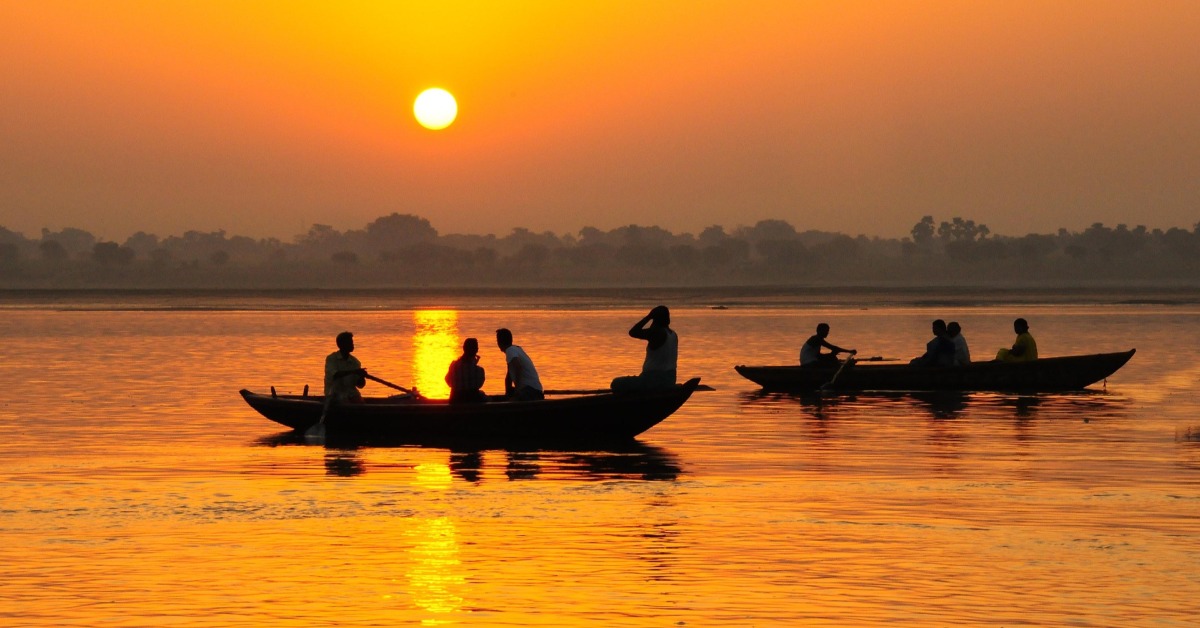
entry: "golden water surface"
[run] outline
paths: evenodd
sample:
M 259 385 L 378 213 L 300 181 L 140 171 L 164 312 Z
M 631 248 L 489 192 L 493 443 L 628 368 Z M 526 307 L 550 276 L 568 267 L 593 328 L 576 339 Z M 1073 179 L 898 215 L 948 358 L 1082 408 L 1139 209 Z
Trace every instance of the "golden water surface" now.
M 479 450 L 370 445 L 337 447 L 311 444 L 253 413 L 237 390 L 319 391 L 322 361 L 342 329 L 354 331 L 358 356 L 372 374 L 432 396 L 445 396 L 444 372 L 468 335 L 479 338 L 489 393 L 502 391 L 504 366 L 493 330 L 508 326 L 536 364 L 547 388 L 597 388 L 639 369 L 644 345 L 625 332 L 653 303 L 595 308 L 544 304 L 494 310 L 486 302 L 394 309 L 306 309 L 303 298 L 284 308 L 127 307 L 115 297 L 94 303 L 0 308 L 0 339 L 5 347 L 0 417 L 0 625 L 9 626 L 529 626 L 758 626 L 961 625 L 1186 626 L 1200 618 L 1200 371 L 1200 308 L 1193 306 L 1071 305 L 1027 307 L 710 307 L 698 302 L 673 307 L 673 324 L 680 336 L 680 376 L 700 376 L 717 390 L 697 393 L 679 412 L 628 445 L 594 450 Z M 732 370 L 735 364 L 790 364 L 818 321 L 830 322 L 833 342 L 875 355 L 909 358 L 921 352 L 931 317 L 958 319 L 978 359 L 1012 342 L 1011 319 L 1027 317 L 1044 356 L 1138 348 L 1137 356 L 1106 384 L 1087 392 L 1056 395 L 869 395 L 809 397 L 762 393 Z M 368 395 L 394 392 L 372 382 Z

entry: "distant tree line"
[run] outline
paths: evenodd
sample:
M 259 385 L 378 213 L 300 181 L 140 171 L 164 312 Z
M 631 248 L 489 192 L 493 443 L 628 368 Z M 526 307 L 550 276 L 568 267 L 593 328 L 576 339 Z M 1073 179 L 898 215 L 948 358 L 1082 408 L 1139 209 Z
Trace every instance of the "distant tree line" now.
M 908 237 L 893 239 L 810 230 L 800 231 L 784 220 L 767 220 L 729 230 L 715 224 L 696 234 L 675 234 L 659 227 L 630 225 L 606 231 L 591 227 L 563 235 L 517 228 L 505 236 L 441 234 L 423 217 L 394 213 L 372 221 L 362 229 L 343 232 L 319 223 L 289 242 L 196 231 L 163 238 L 139 231 L 121 243 L 101 240 L 84 230 L 69 227 L 56 232 L 45 229 L 34 239 L 0 226 L 0 288 L 276 288 L 530 286 L 929 285 L 1027 285 L 1130 282 L 1152 284 L 1192 285 L 1200 283 L 1200 227 L 1160 229 L 1096 223 L 1081 232 L 1006 236 L 994 234 L 986 225 L 958 217 L 939 222 L 927 215 L 915 223 Z

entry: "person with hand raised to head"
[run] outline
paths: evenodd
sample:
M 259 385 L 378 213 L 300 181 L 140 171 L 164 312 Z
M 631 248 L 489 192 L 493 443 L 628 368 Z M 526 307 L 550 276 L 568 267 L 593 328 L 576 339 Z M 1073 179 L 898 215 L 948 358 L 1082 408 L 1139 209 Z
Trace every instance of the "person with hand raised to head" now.
M 485 373 L 483 367 L 479 366 L 478 343 L 477 338 L 467 338 L 463 344 L 463 352 L 460 357 L 452 362 L 444 379 L 451 390 L 449 399 L 451 403 L 474 403 L 486 401 L 487 397 L 481 389 L 485 381 Z
M 660 305 L 654 308 L 628 331 L 630 337 L 647 341 L 646 354 L 640 375 L 618 377 L 611 381 L 610 387 L 615 392 L 624 392 L 668 388 L 675 385 L 677 377 L 678 347 L 678 336 L 670 326 L 670 312 L 668 306 Z

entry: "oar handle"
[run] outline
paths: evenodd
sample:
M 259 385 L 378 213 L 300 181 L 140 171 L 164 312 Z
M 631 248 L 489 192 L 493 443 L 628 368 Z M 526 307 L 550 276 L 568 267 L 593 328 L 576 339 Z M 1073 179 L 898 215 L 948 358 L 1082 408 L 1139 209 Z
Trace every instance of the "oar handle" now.
M 367 373 L 364 373 L 364 378 L 368 379 L 405 393 L 415 395 L 412 390 L 402 387 Z

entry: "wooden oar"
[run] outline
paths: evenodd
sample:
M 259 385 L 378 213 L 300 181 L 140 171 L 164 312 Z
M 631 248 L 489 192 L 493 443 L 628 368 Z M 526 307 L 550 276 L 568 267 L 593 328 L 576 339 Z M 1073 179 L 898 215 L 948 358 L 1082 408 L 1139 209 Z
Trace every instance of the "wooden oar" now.
M 323 439 L 325 436 L 325 421 L 330 409 L 332 405 L 333 396 L 326 396 L 323 403 L 322 413 L 318 422 L 306 430 L 304 435 L 306 439 Z
M 611 388 L 605 388 L 603 389 L 562 389 L 544 390 L 542 394 L 549 395 L 580 395 L 605 394 L 613 392 Z M 716 389 L 710 386 L 703 384 L 698 384 L 695 391 L 715 391 Z
M 848 356 L 837 370 L 832 378 L 820 387 L 821 391 L 827 390 L 832 387 L 845 368 L 855 362 L 854 356 Z
M 371 380 L 389 387 L 414 396 L 415 397 L 419 396 L 419 394 L 409 389 L 397 385 L 372 375 L 368 374 L 364 374 L 364 378 Z

